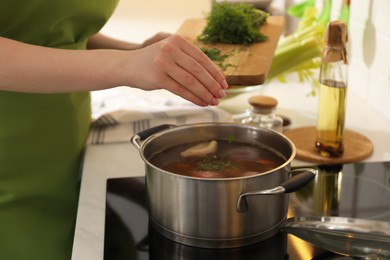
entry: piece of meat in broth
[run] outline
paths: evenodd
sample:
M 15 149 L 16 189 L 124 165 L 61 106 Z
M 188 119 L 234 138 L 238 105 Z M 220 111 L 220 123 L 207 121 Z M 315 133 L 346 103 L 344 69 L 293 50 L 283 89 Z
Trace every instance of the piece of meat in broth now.
M 213 140 L 208 142 L 203 142 L 193 146 L 180 153 L 182 157 L 186 158 L 187 157 L 203 157 L 209 154 L 216 152 L 218 145 L 217 141 Z

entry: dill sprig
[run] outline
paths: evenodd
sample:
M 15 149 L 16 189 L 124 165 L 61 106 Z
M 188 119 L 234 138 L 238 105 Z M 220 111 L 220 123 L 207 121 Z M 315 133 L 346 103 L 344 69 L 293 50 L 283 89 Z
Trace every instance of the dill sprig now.
M 227 54 L 222 54 L 220 50 L 216 48 L 206 48 L 202 47 L 201 50 L 213 61 L 224 71 L 229 67 L 235 66 L 235 65 L 228 63 L 225 62 L 225 59 L 229 57 L 231 55 Z
M 210 13 L 207 15 L 207 24 L 202 33 L 198 38 L 200 40 L 207 43 L 243 44 L 248 45 L 257 42 L 261 42 L 267 40 L 268 37 L 262 34 L 259 30 L 260 26 L 265 23 L 269 15 L 269 14 L 261 10 L 255 8 L 247 3 L 242 3 L 234 4 L 226 2 L 217 3 L 215 2 Z
M 225 169 L 233 166 L 232 162 L 228 160 L 227 156 L 222 155 L 218 155 L 220 156 L 213 155 L 215 156 L 202 158 L 197 164 L 197 168 L 198 170 L 207 171 L 216 171 L 216 172 L 225 170 Z

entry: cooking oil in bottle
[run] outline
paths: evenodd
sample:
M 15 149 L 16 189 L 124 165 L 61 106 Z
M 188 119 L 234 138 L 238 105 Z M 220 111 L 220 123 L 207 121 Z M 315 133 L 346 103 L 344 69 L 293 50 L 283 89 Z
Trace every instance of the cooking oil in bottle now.
M 317 133 L 315 144 L 317 150 L 321 156 L 328 157 L 338 157 L 342 155 L 344 151 L 343 139 L 343 135 L 345 124 L 347 87 L 347 58 L 345 45 L 347 41 L 347 30 L 344 22 L 338 21 L 329 22 L 325 35 L 326 48 L 323 53 L 320 74 L 320 86 L 318 106 Z

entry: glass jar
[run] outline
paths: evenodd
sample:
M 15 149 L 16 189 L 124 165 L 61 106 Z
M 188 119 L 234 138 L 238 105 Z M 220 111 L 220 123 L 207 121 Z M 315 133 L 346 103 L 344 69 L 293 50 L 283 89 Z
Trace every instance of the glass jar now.
M 283 129 L 283 119 L 275 113 L 278 102 L 275 98 L 268 96 L 261 95 L 259 96 L 254 96 L 250 97 L 248 101 L 252 108 L 247 111 L 248 115 L 240 121 L 243 124 L 247 124 L 271 129 L 282 133 Z

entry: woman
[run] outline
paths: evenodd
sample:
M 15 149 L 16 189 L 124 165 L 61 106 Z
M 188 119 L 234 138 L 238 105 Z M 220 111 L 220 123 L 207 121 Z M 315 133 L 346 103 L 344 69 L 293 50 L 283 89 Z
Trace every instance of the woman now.
M 0 259 L 48 259 L 52 260 L 70 259 L 78 196 L 78 180 L 83 147 L 88 133 L 90 121 L 90 99 L 88 91 L 123 86 L 131 86 L 146 90 L 166 89 L 200 106 L 217 105 L 227 85 L 223 75 L 201 51 L 184 39 L 176 35 L 158 34 L 140 46 L 111 39 L 98 33 L 115 8 L 118 0 L 33 0 L 0 0 L 0 225 Z

